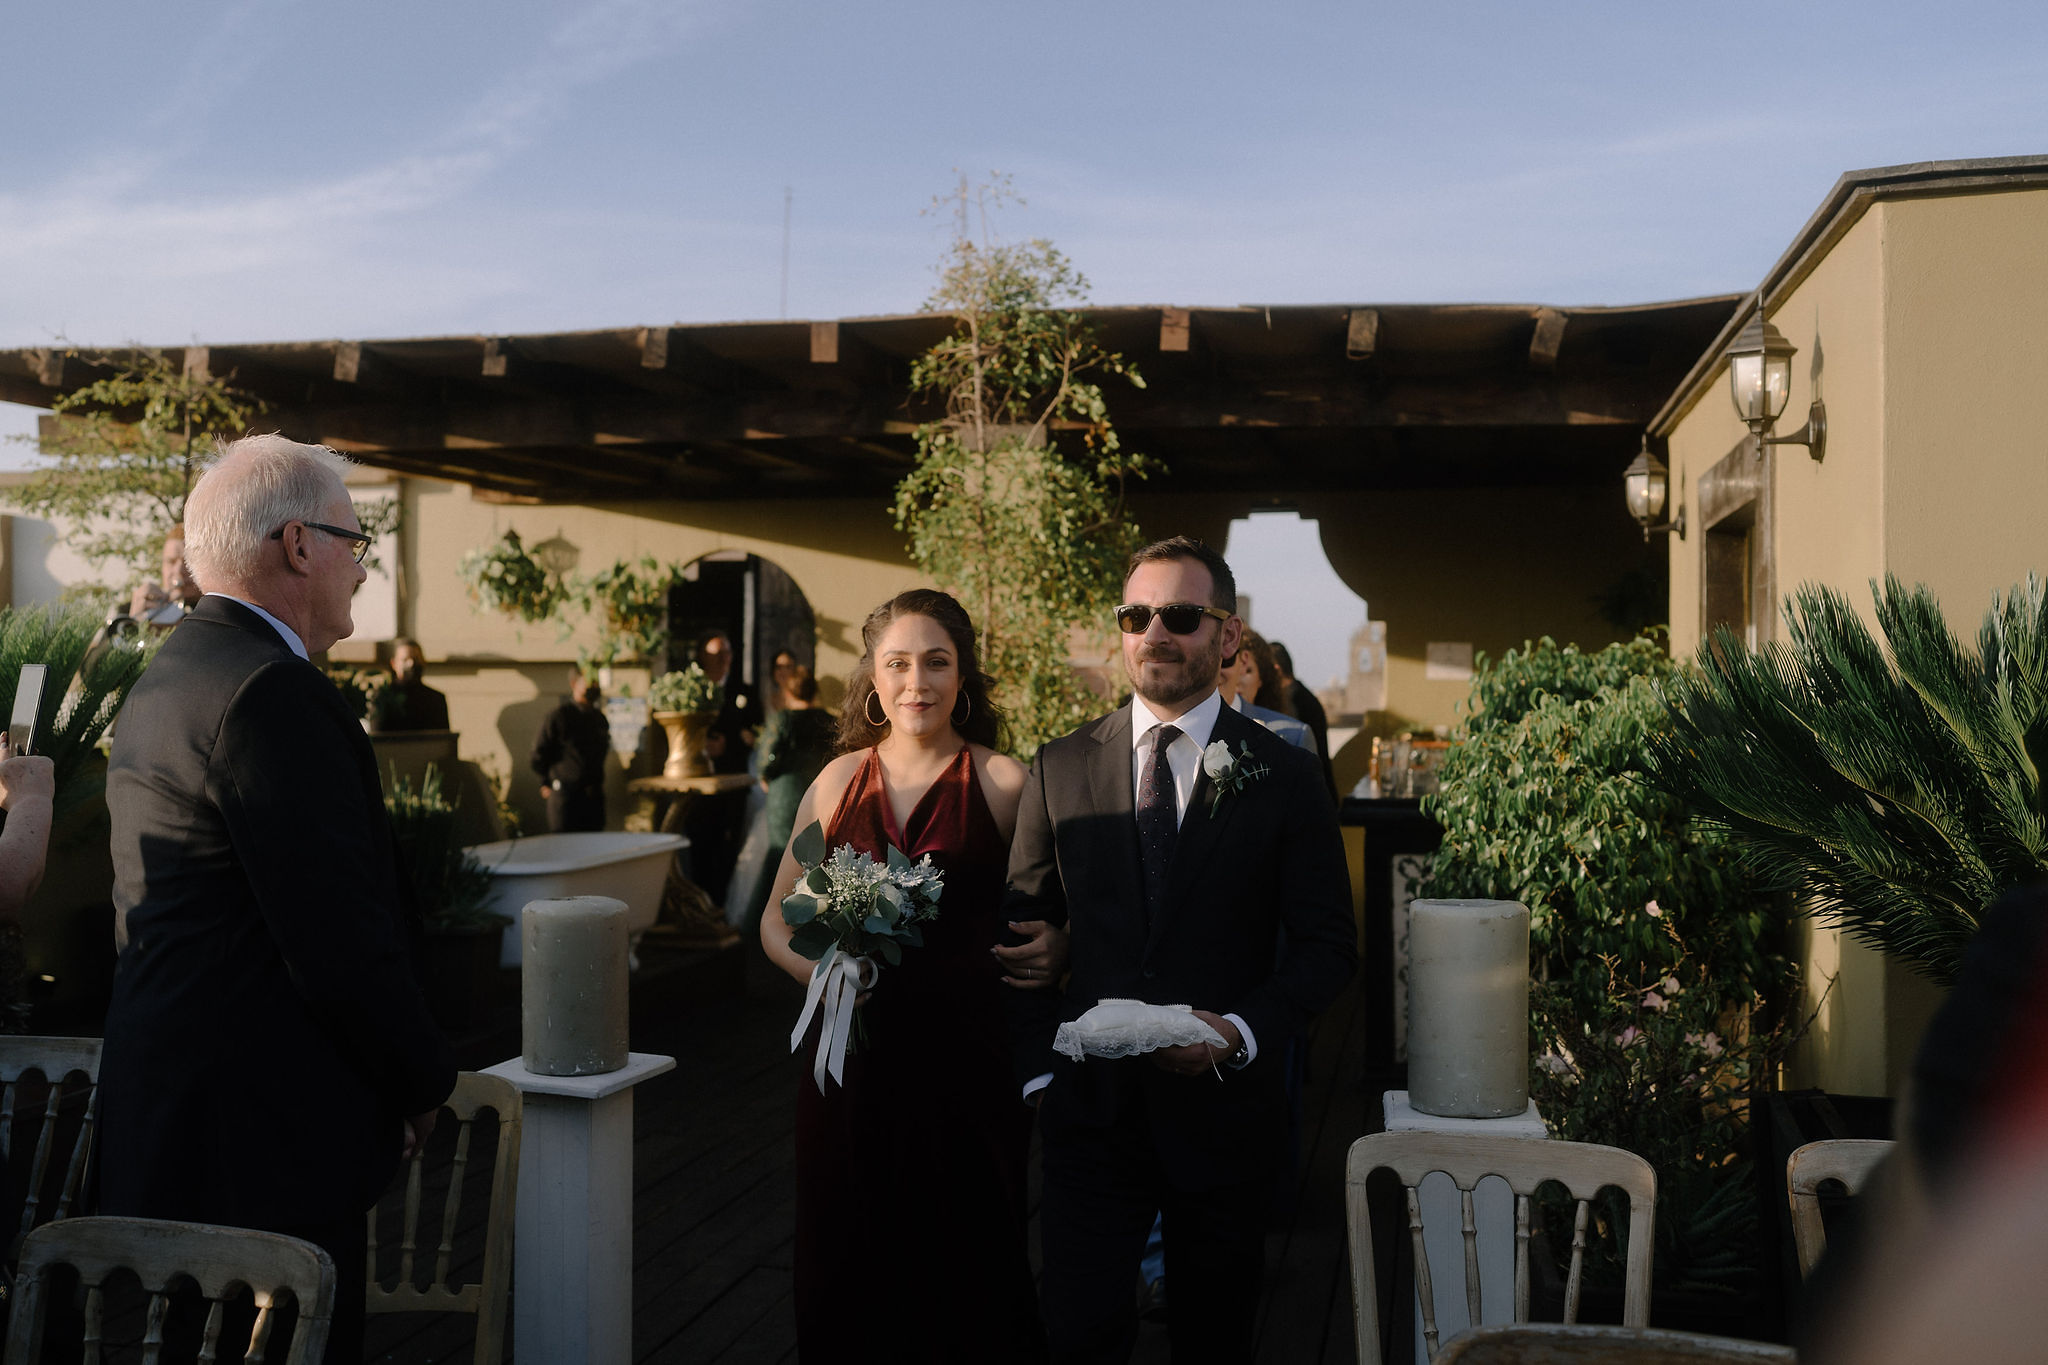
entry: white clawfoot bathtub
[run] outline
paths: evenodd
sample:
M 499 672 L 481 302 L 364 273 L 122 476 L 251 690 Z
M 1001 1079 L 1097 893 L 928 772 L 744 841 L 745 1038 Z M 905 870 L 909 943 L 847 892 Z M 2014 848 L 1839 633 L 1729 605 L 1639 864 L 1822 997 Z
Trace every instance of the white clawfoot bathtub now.
M 520 911 L 529 901 L 583 895 L 610 896 L 628 906 L 628 926 L 635 939 L 655 924 L 666 878 L 674 854 L 687 844 L 683 835 L 663 833 L 591 832 L 538 835 L 472 846 L 469 850 L 493 874 L 493 890 L 485 908 L 513 919 L 503 934 L 500 967 L 519 967 L 521 963 Z

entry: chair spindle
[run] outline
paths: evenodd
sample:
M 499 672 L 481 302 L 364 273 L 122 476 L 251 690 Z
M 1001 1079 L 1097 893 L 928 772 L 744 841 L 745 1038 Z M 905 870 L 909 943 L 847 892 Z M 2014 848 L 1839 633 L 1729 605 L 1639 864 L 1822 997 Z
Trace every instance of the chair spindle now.
M 451 1172 L 444 1204 L 441 1234 L 432 1284 L 438 1288 L 447 1289 L 455 1235 L 474 1119 L 474 1115 L 459 1120 Z
M 1530 1198 L 1526 1195 L 1518 1195 L 1516 1199 L 1514 1293 L 1514 1308 L 1513 1321 L 1519 1323 L 1528 1321 L 1530 1292 L 1529 1246 L 1531 1230 Z
M 102 1287 L 94 1283 L 87 1290 L 85 1309 L 85 1322 L 83 1343 L 85 1365 L 101 1365 L 101 1345 L 104 1333 L 104 1299 Z
M 1562 1319 L 1565 1324 L 1576 1323 L 1579 1305 L 1589 1211 L 1589 1200 L 1577 1200 L 1571 1258 Z
M 225 1304 L 220 1300 L 209 1300 L 209 1309 L 204 1328 L 202 1344 L 198 1357 L 199 1365 L 214 1365 L 218 1358 L 219 1343 L 225 1320 Z
M 1474 1188 L 1460 1190 L 1468 1325 L 1479 1325 L 1483 1320 L 1481 1310 L 1481 1292 Z
M 1414 1261 L 1417 1294 L 1422 1314 L 1426 1359 L 1433 1361 L 1437 1353 L 1439 1336 L 1434 1309 L 1434 1297 L 1417 1187 L 1408 1185 L 1405 1190 Z

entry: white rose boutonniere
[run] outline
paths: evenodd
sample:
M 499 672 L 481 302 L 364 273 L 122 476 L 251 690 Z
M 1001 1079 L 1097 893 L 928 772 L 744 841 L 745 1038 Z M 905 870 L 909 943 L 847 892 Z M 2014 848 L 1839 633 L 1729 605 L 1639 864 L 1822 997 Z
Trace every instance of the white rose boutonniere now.
M 1256 761 L 1248 743 L 1240 743 L 1240 753 L 1233 755 L 1226 740 L 1216 740 L 1209 744 L 1202 752 L 1202 768 L 1211 780 L 1213 791 L 1210 815 L 1213 819 L 1226 796 L 1243 791 L 1254 782 L 1268 775 L 1270 770 Z

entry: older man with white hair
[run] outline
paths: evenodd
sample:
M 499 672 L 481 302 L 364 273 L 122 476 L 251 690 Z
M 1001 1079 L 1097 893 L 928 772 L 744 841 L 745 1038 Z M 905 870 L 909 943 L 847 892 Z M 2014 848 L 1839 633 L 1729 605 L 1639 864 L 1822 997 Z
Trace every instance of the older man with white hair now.
M 352 632 L 351 605 L 367 544 L 342 478 L 347 463 L 332 450 L 259 435 L 229 444 L 193 489 L 186 506 L 187 558 L 204 595 L 155 658 L 123 709 L 108 775 L 119 953 L 101 1076 L 100 1192 L 103 1212 L 264 1228 L 316 1241 L 334 1256 L 341 1284 L 328 1361 L 361 1361 L 365 1214 L 454 1086 L 453 1059 L 419 992 L 407 946 L 408 901 L 370 744 L 333 685 L 308 659 Z

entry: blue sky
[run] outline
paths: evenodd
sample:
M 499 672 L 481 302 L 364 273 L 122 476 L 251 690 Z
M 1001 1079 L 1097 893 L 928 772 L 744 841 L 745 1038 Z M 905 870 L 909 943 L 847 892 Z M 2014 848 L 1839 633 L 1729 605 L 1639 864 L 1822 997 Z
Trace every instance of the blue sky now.
M 965 173 L 1009 172 L 1028 203 L 1002 216 L 1006 235 L 1051 237 L 1089 275 L 1098 303 L 1504 301 L 1585 304 L 1650 301 L 1752 286 L 1843 170 L 1908 161 L 2039 152 L 2048 146 L 2048 6 L 2015 3 L 1707 5 L 1600 3 L 1016 3 L 679 0 L 194 0 L 108 3 L 12 7 L 0 71 L 0 345 L 216 342 L 544 330 L 778 315 L 784 188 L 793 190 L 789 315 L 831 317 L 913 310 L 927 293 L 948 225 L 919 211 Z M 21 429 L 29 414 L 0 408 L 0 432 Z

